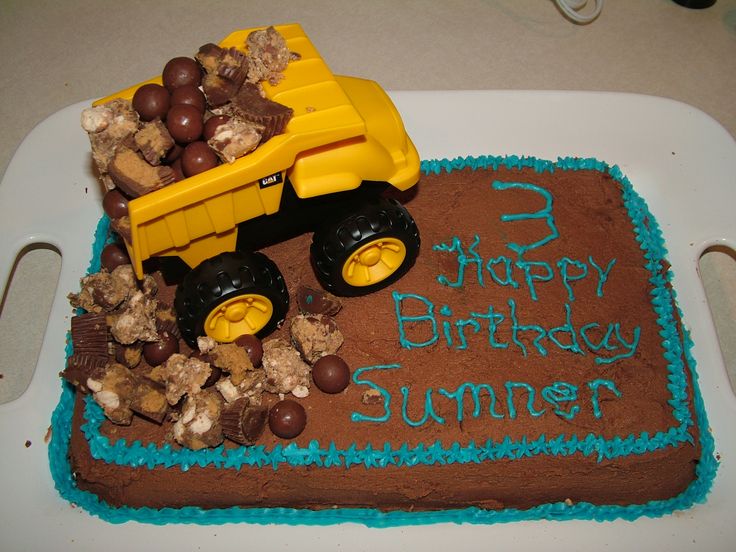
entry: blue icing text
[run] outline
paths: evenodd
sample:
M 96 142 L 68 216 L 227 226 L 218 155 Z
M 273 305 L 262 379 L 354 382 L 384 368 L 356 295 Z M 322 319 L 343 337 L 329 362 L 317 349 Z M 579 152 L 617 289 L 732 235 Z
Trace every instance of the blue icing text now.
M 430 423 L 445 424 L 445 418 L 437 413 L 439 408 L 448 409 L 448 403 L 453 403 L 457 421 L 461 422 L 468 416 L 466 400 L 468 392 L 470 399 L 469 416 L 475 419 L 484 415 L 483 402 L 488 404 L 485 414 L 489 419 L 514 419 L 526 415 L 536 418 L 551 413 L 572 421 L 586 404 L 594 418 L 602 418 L 601 396 L 609 400 L 622 398 L 622 393 L 611 379 L 596 378 L 585 383 L 585 397 L 580 397 L 580 387 L 567 382 L 556 381 L 539 389 L 526 382 L 516 381 L 506 381 L 501 388 L 497 389 L 487 383 L 476 383 L 464 382 L 454 389 L 439 388 L 435 390 L 430 387 L 424 390 L 423 399 L 416 399 L 422 406 L 420 415 L 409 415 L 409 404 L 412 393 L 422 393 L 414 388 L 404 385 L 398 387 L 402 398 L 400 413 L 402 421 L 407 425 L 414 428 Z M 401 369 L 400 365 L 378 365 L 358 368 L 353 375 L 355 385 L 364 386 L 379 393 L 383 414 L 379 417 L 368 416 L 359 412 L 352 412 L 351 420 L 355 422 L 387 422 L 393 414 L 391 391 L 367 377 L 366 373 L 391 369 Z M 392 379 L 400 379 L 400 374 Z
M 456 255 L 457 274 L 451 277 L 441 273 L 437 278 L 438 283 L 449 287 L 460 288 L 466 285 L 472 285 L 471 281 L 466 282 L 466 270 L 469 265 L 475 265 L 474 271 L 479 285 L 485 286 L 485 271 L 490 277 L 490 281 L 499 286 L 517 288 L 521 287 L 522 283 L 526 285 L 529 295 L 535 301 L 539 299 L 538 282 L 545 283 L 559 279 L 566 291 L 570 301 L 575 301 L 574 284 L 594 276 L 596 283 L 596 295 L 600 298 L 604 298 L 604 287 L 617 260 L 610 259 L 603 269 L 591 255 L 582 260 L 563 257 L 552 263 L 545 261 L 529 261 L 501 255 L 484 260 L 476 250 L 481 240 L 476 234 L 471 245 L 466 248 L 459 237 L 451 238 L 449 244 L 444 242 L 433 246 L 434 251 Z
M 446 305 L 438 310 L 430 299 L 418 294 L 404 294 L 394 291 L 393 296 L 400 345 L 406 349 L 426 348 L 439 343 L 449 348 L 461 350 L 469 348 L 469 337 L 479 335 L 484 339 L 477 339 L 473 342 L 494 349 L 516 348 L 524 358 L 533 353 L 543 356 L 548 356 L 548 347 L 580 355 L 594 354 L 595 364 L 610 364 L 633 356 L 638 348 L 641 332 L 638 326 L 627 332 L 617 321 L 603 324 L 597 322 L 573 323 L 571 304 L 565 302 L 559 325 L 545 328 L 525 318 L 519 311 L 516 301 L 510 298 L 504 306 L 486 305 L 483 310 L 467 312 L 464 318 L 453 316 L 453 311 Z M 505 340 L 499 334 L 499 330 L 507 330 L 511 337 Z M 417 314 L 403 315 L 404 308 L 409 308 L 413 312 L 421 311 Z M 522 339 L 531 340 L 531 347 Z
M 552 215 L 552 195 L 545 189 L 541 187 L 530 183 L 504 182 L 495 181 L 491 184 L 494 190 L 501 190 L 518 189 L 535 192 L 541 195 L 545 201 L 545 208 L 533 213 L 505 214 L 500 217 L 503 222 L 510 222 L 539 219 L 543 219 L 546 223 L 550 231 L 548 235 L 535 242 L 530 244 L 522 245 L 512 242 L 508 243 L 507 247 L 517 253 L 521 262 L 526 252 L 540 247 L 559 237 L 559 233 Z

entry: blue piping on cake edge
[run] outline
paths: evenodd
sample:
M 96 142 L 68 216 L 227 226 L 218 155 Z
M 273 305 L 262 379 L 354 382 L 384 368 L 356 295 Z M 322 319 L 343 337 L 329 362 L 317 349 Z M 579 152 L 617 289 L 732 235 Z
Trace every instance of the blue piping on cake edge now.
M 150 508 L 112 507 L 93 494 L 76 488 L 67 453 L 71 435 L 74 389 L 64 381 L 59 403 L 52 416 L 52 438 L 49 445 L 50 468 L 57 489 L 64 498 L 108 522 L 119 523 L 131 520 L 155 524 L 182 523 L 215 524 L 242 522 L 261 524 L 283 523 L 287 524 L 324 525 L 354 521 L 370 527 L 385 527 L 439 523 L 445 522 L 479 524 L 500 523 L 528 520 L 583 520 L 608 521 L 616 519 L 633 520 L 643 516 L 658 517 L 704 502 L 717 472 L 718 463 L 714 456 L 715 444 L 710 430 L 691 351 L 692 342 L 688 331 L 683 327 L 683 336 L 677 340 L 692 382 L 693 398 L 701 448 L 701 457 L 696 467 L 696 478 L 683 492 L 671 499 L 652 501 L 639 505 L 595 505 L 588 503 L 569 504 L 562 502 L 541 505 L 528 509 L 485 510 L 474 507 L 450 510 L 421 512 L 392 511 L 388 512 L 367 508 L 331 508 L 323 510 L 312 510 L 281 508 L 245 508 L 235 507 L 207 510 L 197 507 L 154 509 Z M 529 157 L 507 156 L 483 156 L 440 160 L 422 161 L 422 171 L 426 174 L 472 168 L 497 168 L 502 165 L 511 168 L 533 168 L 536 172 L 591 169 L 607 173 L 622 185 L 624 199 L 638 233 L 643 223 L 649 228 L 649 243 L 642 243 L 642 249 L 650 253 L 652 247 L 657 251 L 654 262 L 664 259 L 665 250 L 660 230 L 642 198 L 638 196 L 619 168 L 594 159 L 566 158 L 553 162 Z M 95 232 L 93 252 L 99 252 L 108 240 L 109 220 L 103 216 Z M 88 272 L 99 271 L 98 255 L 93 254 Z M 675 298 L 673 289 L 670 297 L 673 303 Z M 72 346 L 67 343 L 67 355 Z

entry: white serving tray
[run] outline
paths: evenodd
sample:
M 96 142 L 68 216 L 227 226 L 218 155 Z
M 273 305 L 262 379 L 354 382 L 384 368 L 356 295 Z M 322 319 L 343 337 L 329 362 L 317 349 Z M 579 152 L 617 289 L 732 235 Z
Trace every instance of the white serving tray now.
M 346 550 L 464 549 L 535 550 L 641 550 L 730 549 L 736 541 L 736 431 L 736 401 L 729 383 L 697 268 L 699 256 L 710 245 L 736 246 L 736 143 L 718 123 L 693 107 L 663 98 L 611 93 L 514 91 L 463 91 L 455 92 L 394 92 L 393 98 L 423 159 L 489 154 L 522 154 L 553 160 L 560 156 L 594 157 L 619 166 L 645 199 L 663 230 L 675 276 L 674 283 L 687 327 L 691 328 L 701 387 L 721 464 L 707 503 L 663 518 L 600 523 L 584 521 L 510 523 L 485 526 L 445 524 L 372 530 L 356 524 L 319 527 L 229 524 L 220 526 L 154 526 L 131 522 L 120 525 L 107 524 L 62 500 L 55 490 L 48 467 L 47 446 L 42 442 L 61 391 L 58 373 L 64 366 L 65 337 L 71 313 L 65 294 L 76 289 L 88 265 L 93 230 L 101 214 L 100 191 L 91 173 L 88 140 L 79 127 L 79 113 L 88 101 L 65 108 L 38 125 L 19 147 L 0 186 L 0 290 L 18 253 L 30 243 L 50 243 L 62 253 L 61 274 L 40 356 L 30 386 L 20 398 L 0 407 L 0 550 L 105 550 L 187 550 L 200 548 L 321 550 L 339 547 Z

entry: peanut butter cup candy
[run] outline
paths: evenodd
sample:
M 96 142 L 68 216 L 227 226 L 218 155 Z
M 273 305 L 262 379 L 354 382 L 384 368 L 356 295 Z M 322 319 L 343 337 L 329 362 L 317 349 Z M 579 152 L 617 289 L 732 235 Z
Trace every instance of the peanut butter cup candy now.
M 108 168 L 109 174 L 112 180 L 127 196 L 135 198 L 163 187 L 174 182 L 174 174 L 170 167 L 162 166 L 152 166 L 137 152 L 125 147 L 119 147 Z
M 201 385 L 202 389 L 209 388 L 216 384 L 222 375 L 222 370 L 211 362 L 211 359 L 208 354 L 203 353 L 199 351 L 194 351 L 190 357 L 209 365 L 210 369 L 210 374 L 203 384 Z
M 71 337 L 74 354 L 87 354 L 98 357 L 107 358 L 108 354 L 108 333 L 106 321 L 106 315 L 102 313 L 86 313 L 81 315 L 76 316 L 71 319 Z
M 249 398 L 244 397 L 237 400 L 230 405 L 226 406 L 222 413 L 221 422 L 224 435 L 229 439 L 237 443 L 245 445 L 253 445 L 263 433 L 268 416 L 268 410 L 265 406 L 255 405 L 251 405 Z
M 264 143 L 274 136 L 283 133 L 293 114 L 293 109 L 284 105 L 262 97 L 258 86 L 246 81 L 239 90 L 237 94 L 232 100 L 231 111 L 243 120 L 263 126 L 262 141 Z

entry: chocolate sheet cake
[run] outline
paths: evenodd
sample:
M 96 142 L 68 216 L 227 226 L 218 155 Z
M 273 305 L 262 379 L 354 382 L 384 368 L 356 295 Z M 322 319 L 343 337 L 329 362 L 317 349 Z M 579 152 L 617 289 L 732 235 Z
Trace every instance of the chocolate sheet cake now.
M 64 497 L 108 521 L 180 522 L 329 523 L 352 521 L 379 526 L 447 521 L 481 523 L 527 519 L 611 519 L 663 515 L 703 500 L 717 469 L 687 332 L 682 328 L 660 230 L 645 204 L 619 169 L 591 159 L 563 159 L 553 162 L 531 157 L 487 157 L 423 161 L 421 182 L 412 192 L 392 194 L 408 207 L 421 230 L 422 246 L 413 269 L 388 288 L 360 298 L 322 298 L 313 272 L 303 261 L 311 239 L 306 234 L 263 250 L 281 268 L 292 303 L 284 325 L 263 340 L 264 354 L 285 344 L 307 368 L 289 388 L 278 388 L 259 358 L 240 376 L 260 378 L 258 409 L 245 413 L 249 400 L 227 395 L 229 387 L 198 385 L 222 407 L 230 412 L 220 419 L 235 437 L 183 445 L 172 437 L 187 408 L 176 400 L 160 423 L 134 412 L 128 425 L 113 424 L 93 394 L 66 383 L 55 414 L 50 459 L 57 486 Z M 314 359 L 335 354 L 345 361 L 350 373 L 347 388 L 324 391 L 313 373 Z M 303 429 L 295 436 L 269 426 L 265 414 L 285 398 L 304 408 Z M 330 318 L 316 354 L 290 332 L 295 318 Z M 98 271 L 100 250 L 112 239 L 107 219 L 102 219 L 95 244 L 91 273 Z M 170 304 L 172 292 L 156 274 L 156 302 Z M 158 370 L 145 357 L 130 372 L 135 378 Z M 81 342 L 99 356 L 97 340 L 91 335 Z M 197 354 L 182 340 L 179 354 L 187 358 Z M 70 367 L 81 353 L 70 348 Z M 159 377 L 160 394 L 171 391 Z M 315 304 L 322 313 L 304 313 Z M 233 377 L 226 367 L 220 377 Z

